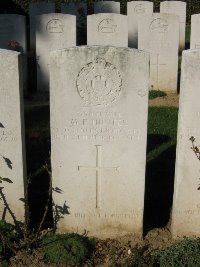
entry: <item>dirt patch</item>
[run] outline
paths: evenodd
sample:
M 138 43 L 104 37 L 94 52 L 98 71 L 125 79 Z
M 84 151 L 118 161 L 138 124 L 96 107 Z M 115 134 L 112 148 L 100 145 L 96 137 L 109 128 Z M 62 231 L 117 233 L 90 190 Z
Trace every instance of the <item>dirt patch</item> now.
M 158 97 L 154 99 L 149 100 L 149 106 L 161 106 L 178 107 L 179 105 L 179 95 L 178 95 L 175 93 L 170 92 L 166 92 L 167 94 L 167 96 L 162 97 Z
M 102 267 L 133 266 L 137 266 L 137 262 L 132 265 L 135 257 L 139 262 L 144 255 L 150 255 L 154 251 L 158 249 L 163 249 L 173 243 L 170 232 L 168 228 L 157 228 L 149 232 L 143 240 L 135 237 L 132 235 L 128 235 L 121 237 L 117 239 L 112 239 L 98 240 L 96 244 L 95 248 L 91 256 L 82 266 L 85 267 Z M 26 251 L 19 251 L 16 256 L 11 258 L 9 266 L 12 267 L 25 267 L 29 266 L 36 267 L 69 267 L 72 265 L 60 264 L 53 264 L 45 263 L 43 256 L 40 250 Z M 141 264 L 139 266 L 147 267 L 151 266 L 148 261 Z

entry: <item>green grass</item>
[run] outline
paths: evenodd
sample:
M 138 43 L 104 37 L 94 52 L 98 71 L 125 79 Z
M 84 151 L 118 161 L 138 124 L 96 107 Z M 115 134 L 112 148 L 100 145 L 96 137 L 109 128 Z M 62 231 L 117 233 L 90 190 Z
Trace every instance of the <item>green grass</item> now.
M 149 109 L 148 120 L 148 136 L 147 157 L 147 161 L 149 161 L 155 159 L 160 154 L 172 146 L 176 144 L 177 132 L 178 109 L 179 108 L 171 107 L 150 107 Z
M 189 238 L 185 238 L 183 239 L 178 241 L 167 248 L 164 250 L 156 252 L 158 261 L 160 267 L 199 267 L 200 265 L 200 239 L 198 238 L 193 239 Z

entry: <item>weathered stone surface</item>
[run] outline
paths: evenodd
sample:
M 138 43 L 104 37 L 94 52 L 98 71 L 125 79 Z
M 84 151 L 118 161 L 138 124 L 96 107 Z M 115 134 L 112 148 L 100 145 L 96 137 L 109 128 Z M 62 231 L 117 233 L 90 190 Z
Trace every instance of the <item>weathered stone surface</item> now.
M 147 14 L 152 14 L 153 12 L 153 3 L 148 1 L 130 1 L 132 2 L 127 2 L 127 7 L 128 25 L 128 46 L 130 47 L 137 48 L 138 46 L 138 18 L 141 17 L 145 16 Z
M 139 18 L 138 31 L 138 48 L 146 51 L 150 52 L 150 89 L 168 91 L 172 91 L 176 92 L 177 90 L 178 61 L 178 53 L 179 31 L 179 23 L 178 16 L 171 14 L 167 14 L 155 13 L 151 15 L 147 13 L 144 18 Z
M 94 14 L 101 13 L 115 13 L 120 14 L 120 2 L 112 1 L 101 1 L 97 2 L 94 2 Z
M 76 16 L 77 34 L 77 45 L 86 45 L 87 43 L 87 35 L 86 31 L 87 25 L 87 3 L 81 2 L 77 3 L 62 3 L 61 6 L 61 12 L 64 13 L 74 15 Z
M 47 14 L 41 15 L 37 17 L 36 26 L 36 45 L 37 67 L 37 89 L 40 91 L 49 91 L 49 63 L 50 51 L 70 47 L 76 45 L 76 17 L 72 15 L 57 13 L 51 13 Z
M 138 235 L 142 234 L 146 151 L 147 125 L 149 73 L 149 57 L 146 52 L 125 48 L 93 46 L 94 47 L 81 47 L 71 48 L 60 51 L 52 51 L 51 56 L 50 71 L 51 83 L 50 95 L 51 103 L 51 130 L 52 152 L 51 156 L 54 193 L 54 202 L 65 213 L 64 217 L 59 221 L 58 230 L 63 232 L 67 230 L 81 232 L 85 229 L 91 235 L 102 237 L 115 236 L 131 233 Z
M 24 220 L 24 205 L 20 198 L 24 198 L 24 179 L 26 178 L 25 165 L 24 131 L 23 124 L 22 89 L 22 59 L 19 52 L 0 49 L 0 126 L 0 176 L 4 178 L 8 178 L 14 183 L 9 183 L 5 182 L 1 183 L 1 187 L 4 187 L 3 191 L 8 205 L 18 220 Z M 0 194 L 0 219 L 5 216 L 5 217 L 8 222 L 12 222 L 11 216 L 3 204 L 2 196 Z
M 195 48 L 199 49 L 200 47 L 200 14 L 196 14 L 191 16 L 191 29 L 190 44 L 190 48 L 193 49 L 197 49 Z
M 37 2 L 39 3 L 30 3 L 29 8 L 30 27 L 30 48 L 33 52 L 34 54 L 36 47 L 36 16 L 49 13 L 54 13 L 55 11 L 55 4 L 53 3 L 41 2 Z
M 186 2 L 178 1 L 165 1 L 160 3 L 160 12 L 163 13 L 169 13 L 177 15 L 179 18 L 179 50 L 181 51 L 185 49 L 185 36 L 186 18 Z
M 189 140 L 192 136 L 196 138 L 195 146 L 199 147 L 200 141 L 200 130 L 198 126 L 200 115 L 199 99 L 200 91 L 199 92 L 200 84 L 200 50 L 188 50 L 183 52 L 181 77 L 180 98 L 179 102 L 180 104 L 178 124 L 178 132 L 176 156 L 175 186 L 174 191 L 172 226 L 172 233 L 174 238 L 193 235 L 200 236 L 200 193 L 199 189 L 200 185 L 199 175 L 200 171 L 200 163 L 191 147 L 193 143 Z
M 90 15 L 87 18 L 87 44 L 90 45 L 109 45 L 127 47 L 128 45 L 128 23 L 127 16 L 118 14 L 108 13 L 102 13 L 98 14 Z

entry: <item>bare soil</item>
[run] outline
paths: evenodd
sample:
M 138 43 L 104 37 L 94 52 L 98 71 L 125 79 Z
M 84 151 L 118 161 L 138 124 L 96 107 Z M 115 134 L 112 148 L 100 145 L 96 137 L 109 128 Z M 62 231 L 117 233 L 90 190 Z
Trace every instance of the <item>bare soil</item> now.
M 149 100 L 149 106 L 161 106 L 178 107 L 179 105 L 179 95 L 175 93 L 170 92 L 166 92 L 167 94 L 167 96 L 162 97 L 158 97 L 154 99 Z

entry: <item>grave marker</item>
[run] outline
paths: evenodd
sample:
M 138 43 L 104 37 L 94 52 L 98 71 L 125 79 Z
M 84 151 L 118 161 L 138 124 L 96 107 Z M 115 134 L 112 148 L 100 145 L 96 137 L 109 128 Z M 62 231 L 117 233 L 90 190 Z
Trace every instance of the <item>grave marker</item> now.
M 190 49 L 199 49 L 200 47 L 200 29 L 199 31 L 200 27 L 200 14 L 196 14 L 191 16 L 191 28 L 190 45 Z
M 194 144 L 198 149 L 200 142 L 200 131 L 198 123 L 200 118 L 199 98 L 200 76 L 199 77 L 200 69 L 200 50 L 188 50 L 183 52 L 182 57 L 181 79 L 180 94 L 180 98 L 179 103 L 180 103 L 178 123 L 177 145 L 176 154 L 175 182 L 174 191 L 172 225 L 172 232 L 174 239 L 178 236 L 182 237 L 185 236 L 200 236 L 200 191 L 198 190 L 200 182 L 199 178 L 200 170 L 200 162 L 191 148 L 193 143 L 189 140 L 192 136 L 196 139 Z
M 176 15 L 179 17 L 179 50 L 181 51 L 185 49 L 185 36 L 186 18 L 186 2 L 178 1 L 165 1 L 160 3 L 160 12 L 163 13 L 175 14 Z
M 90 45 L 105 45 L 122 46 L 127 47 L 128 45 L 128 25 L 127 16 L 119 14 L 107 13 L 103 13 L 99 14 L 89 15 L 87 18 L 87 44 Z
M 36 17 L 43 14 L 54 13 L 55 11 L 55 4 L 53 3 L 41 2 L 37 2 L 39 3 L 30 3 L 29 8 L 30 26 L 30 48 L 35 55 L 36 43 Z
M 50 67 L 51 87 L 50 91 L 51 107 L 52 174 L 53 180 L 53 187 L 63 191 L 59 194 L 54 192 L 54 201 L 58 207 L 65 207 L 66 216 L 59 221 L 58 230 L 61 232 L 77 230 L 80 234 L 85 228 L 92 235 L 102 237 L 117 236 L 130 233 L 140 236 L 142 235 L 144 195 L 146 149 L 149 73 L 149 58 L 146 52 L 124 48 L 93 46 L 95 47 L 76 47 L 52 52 Z
M 79 3 L 62 3 L 61 6 L 61 12 L 67 14 L 75 15 L 76 16 L 77 34 L 77 45 L 86 45 L 87 41 L 86 31 L 87 25 L 87 3 L 81 2 Z
M 153 3 L 148 1 L 130 1 L 132 2 L 127 2 L 127 7 L 128 25 L 128 43 L 129 47 L 137 48 L 138 46 L 138 21 L 139 17 L 145 16 L 145 14 L 152 14 L 153 12 Z
M 167 14 L 155 13 L 151 15 L 147 13 L 144 18 L 139 18 L 138 45 L 139 49 L 148 51 L 150 54 L 150 89 L 168 91 L 172 91 L 176 92 L 177 88 L 178 62 L 178 53 L 179 31 L 179 24 L 178 17 L 171 14 Z
M 9 178 L 13 183 L 9 183 L 5 182 L 1 183 L 1 187 L 4 187 L 3 191 L 8 205 L 18 220 L 24 221 L 24 203 L 19 199 L 24 197 L 24 187 L 26 175 L 25 166 L 26 166 L 25 159 L 24 129 L 23 118 L 22 93 L 23 90 L 22 85 L 22 58 L 19 52 L 0 49 L 0 101 L 0 164 L 1 168 L 0 173 L 1 177 Z M 11 217 L 8 211 L 3 204 L 3 201 L 0 194 L 0 219 L 6 219 L 7 222 L 13 222 Z
M 120 14 L 120 2 L 112 1 L 101 1 L 97 2 L 94 2 L 94 14 L 101 13 L 115 13 Z
M 36 26 L 36 45 L 37 67 L 37 87 L 39 91 L 49 91 L 49 63 L 50 51 L 64 48 L 76 45 L 76 17 L 72 15 L 57 13 L 51 13 L 47 14 L 41 15 L 37 17 Z

